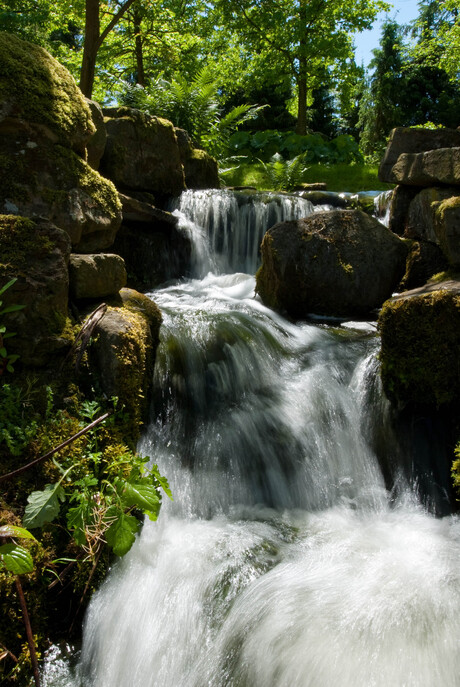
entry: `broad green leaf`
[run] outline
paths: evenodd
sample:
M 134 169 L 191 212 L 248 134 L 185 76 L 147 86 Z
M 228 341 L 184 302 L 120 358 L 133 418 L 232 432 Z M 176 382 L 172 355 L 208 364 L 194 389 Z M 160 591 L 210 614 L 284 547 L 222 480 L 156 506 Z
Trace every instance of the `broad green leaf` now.
M 122 501 L 125 506 L 135 506 L 143 510 L 156 510 L 160 503 L 159 497 L 155 487 L 147 481 L 140 482 L 132 483 L 127 482 L 125 483 L 122 495 Z
M 113 550 L 116 555 L 120 556 L 124 556 L 130 549 L 135 540 L 135 534 L 137 533 L 139 526 L 138 520 L 134 517 L 120 512 L 118 519 L 113 522 L 106 532 L 106 540 L 108 544 Z
M 90 514 L 90 510 L 87 502 L 84 502 L 79 505 L 68 510 L 67 517 L 67 524 L 68 528 L 73 530 L 73 536 L 75 541 L 79 546 L 83 546 L 86 543 L 85 528 L 88 523 Z
M 35 540 L 35 537 L 27 529 L 16 526 L 10 525 L 5 525 L 0 527 L 0 537 L 14 537 Z
M 32 572 L 33 568 L 33 561 L 31 555 L 27 550 L 16 544 L 11 543 L 0 546 L 0 559 L 8 571 L 9 571 L 17 575 Z
M 23 524 L 30 528 L 41 527 L 45 523 L 53 521 L 59 513 L 60 507 L 59 500 L 64 500 L 64 491 L 58 482 L 57 484 L 50 484 L 46 485 L 44 491 L 36 491 L 31 493 L 28 498 L 28 504 L 25 509 L 25 514 L 23 520 Z

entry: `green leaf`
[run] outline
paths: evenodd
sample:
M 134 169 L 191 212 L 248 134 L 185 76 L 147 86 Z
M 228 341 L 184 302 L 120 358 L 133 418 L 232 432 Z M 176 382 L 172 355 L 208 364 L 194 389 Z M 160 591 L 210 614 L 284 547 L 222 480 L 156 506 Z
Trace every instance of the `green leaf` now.
M 135 535 L 139 528 L 139 522 L 134 516 L 130 516 L 120 512 L 119 516 L 108 529 L 106 533 L 106 540 L 108 544 L 113 550 L 116 555 L 120 556 L 124 556 L 130 549 L 135 540 Z
M 9 571 L 17 575 L 32 572 L 33 568 L 33 561 L 29 552 L 19 545 L 12 543 L 2 545 L 0 548 L 0 559 L 8 571 Z
M 34 536 L 27 529 L 11 525 L 5 525 L 0 527 L 0 537 L 13 537 L 29 539 L 36 540 Z
M 125 506 L 135 506 L 146 511 L 155 511 L 159 509 L 160 499 L 155 487 L 145 479 L 145 481 L 133 483 L 126 482 L 122 494 L 122 501 Z
M 2 287 L 0 289 L 0 295 L 2 294 L 11 286 L 17 281 L 17 278 L 13 278 Z
M 4 315 L 3 314 L 15 312 L 21 310 L 25 308 L 25 305 L 10 305 L 3 309 L 0 313 L 0 314 Z
M 75 541 L 79 546 L 83 546 L 86 543 L 85 528 L 89 522 L 91 513 L 88 504 L 85 500 L 84 502 L 77 506 L 69 509 L 67 515 L 67 525 L 69 529 L 73 530 L 73 536 Z
M 59 513 L 60 507 L 59 500 L 63 501 L 65 496 L 63 488 L 58 483 L 53 485 L 51 484 L 46 485 L 44 491 L 36 491 L 31 493 L 28 498 L 28 504 L 25 509 L 25 514 L 23 520 L 24 525 L 30 528 L 41 527 L 45 523 L 53 521 Z

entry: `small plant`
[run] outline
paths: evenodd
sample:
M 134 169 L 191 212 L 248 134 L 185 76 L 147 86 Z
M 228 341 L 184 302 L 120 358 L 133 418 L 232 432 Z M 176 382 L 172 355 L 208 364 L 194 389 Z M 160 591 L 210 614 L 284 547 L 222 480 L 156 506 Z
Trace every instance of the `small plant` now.
M 15 332 L 8 332 L 5 325 L 1 324 L 0 320 L 0 375 L 2 375 L 6 369 L 9 372 L 14 372 L 13 364 L 14 364 L 20 356 L 16 354 L 9 354 L 4 344 L 5 340 L 16 335 Z M 4 301 L 0 300 L 0 318 L 5 314 L 18 311 L 24 308 L 24 305 L 12 305 L 2 308 L 3 302 Z M 0 288 L 0 296 L 18 280 L 13 278 Z
M 275 154 L 271 159 L 270 163 L 266 163 L 260 162 L 263 166 L 271 188 L 276 191 L 286 190 L 287 191 L 291 190 L 300 184 L 307 169 L 304 155 L 299 155 L 291 160 L 283 160 L 280 154 Z
M 23 522 L 25 527 L 33 529 L 60 519 L 72 534 L 74 541 L 85 550 L 87 558 L 95 560 L 104 542 L 119 556 L 125 555 L 133 544 L 140 525 L 138 513 L 146 514 L 152 521 L 157 519 L 161 505 L 162 491 L 172 498 L 167 480 L 160 474 L 157 465 L 147 466 L 149 458 L 134 454 L 123 444 L 110 444 L 105 441 L 100 442 L 96 427 L 85 434 L 84 443 L 59 462 L 52 460 L 60 476 L 55 483 L 46 485 L 43 490 L 33 492 L 29 495 Z M 80 414 L 85 421 L 92 421 L 101 410 L 96 402 L 84 402 Z

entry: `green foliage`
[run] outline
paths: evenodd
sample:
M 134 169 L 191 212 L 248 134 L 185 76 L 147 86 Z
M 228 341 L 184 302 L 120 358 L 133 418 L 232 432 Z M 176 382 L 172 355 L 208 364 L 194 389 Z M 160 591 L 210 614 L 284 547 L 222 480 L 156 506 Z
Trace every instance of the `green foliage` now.
M 0 447 L 3 443 L 13 456 L 19 456 L 35 436 L 41 420 L 34 406 L 38 392 L 30 387 L 25 389 L 16 384 L 5 384 L 0 387 Z M 47 400 L 46 414 L 50 409 L 52 402 L 52 393 L 49 386 L 46 390 Z
M 29 551 L 15 542 L 10 542 L 0 546 L 0 563 L 10 572 L 16 575 L 32 572 L 33 568 L 33 560 Z M 0 526 L 0 537 L 30 539 L 35 540 L 32 534 L 25 529 L 20 527 L 10 525 Z
M 122 444 L 114 446 L 107 442 L 107 438 L 99 439 L 100 429 L 94 428 L 86 433 L 83 445 L 54 463 L 60 475 L 59 480 L 29 494 L 23 522 L 26 527 L 33 529 L 58 520 L 69 529 L 76 544 L 83 547 L 90 558 L 94 558 L 105 540 L 117 555 L 123 555 L 131 548 L 139 527 L 139 521 L 132 511 L 140 511 L 153 520 L 157 519 L 161 504 L 161 491 L 172 498 L 167 481 L 160 473 L 156 465 L 147 466 L 149 459 L 133 453 Z M 85 401 L 81 407 L 82 425 L 86 425 L 102 412 L 100 406 L 95 401 Z M 114 420 L 110 418 L 108 422 L 113 424 Z
M 386 190 L 392 188 L 392 185 L 380 182 L 378 178 L 378 165 L 348 165 L 344 164 L 338 165 L 309 164 L 300 180 L 305 183 L 325 182 L 329 191 L 345 191 L 354 192 L 370 190 Z M 239 159 L 238 163 L 220 173 L 225 184 L 229 186 L 251 186 L 261 190 L 273 190 L 262 162 L 249 162 Z
M 4 344 L 5 339 L 15 336 L 15 332 L 7 332 L 6 326 L 1 324 L 1 317 L 6 314 L 18 311 L 24 308 L 24 305 L 12 305 L 2 308 L 3 301 L 0 299 L 0 376 L 5 371 L 14 372 L 14 363 L 18 360 L 19 356 L 16 354 L 9 354 Z M 17 278 L 13 278 L 0 288 L 0 296 L 17 281 Z
M 178 73 L 169 81 L 161 77 L 151 81 L 143 88 L 126 84 L 120 99 L 123 104 L 143 110 L 152 115 L 165 118 L 173 122 L 174 126 L 187 130 L 195 146 L 203 148 L 213 156 L 220 158 L 227 153 L 228 140 L 232 133 L 243 123 L 257 116 L 260 107 L 243 104 L 234 107 L 227 113 L 223 114 L 218 95 L 218 83 L 215 75 L 209 68 L 205 67 L 199 70 L 193 78 Z
M 246 131 L 237 131 L 229 138 L 229 155 L 245 155 L 253 159 L 259 159 L 267 163 L 276 153 L 287 161 L 302 155 L 305 162 L 314 164 L 319 163 L 327 164 L 358 163 L 363 161 L 357 142 L 350 135 L 344 134 L 330 140 L 319 134 L 300 135 L 293 132 L 282 132 L 275 130 L 257 131 L 253 134 Z
M 291 190 L 301 183 L 305 172 L 307 168 L 305 162 L 305 155 L 299 155 L 290 160 L 285 161 L 279 154 L 275 154 L 269 163 L 262 163 L 271 188 L 275 191 L 287 190 Z

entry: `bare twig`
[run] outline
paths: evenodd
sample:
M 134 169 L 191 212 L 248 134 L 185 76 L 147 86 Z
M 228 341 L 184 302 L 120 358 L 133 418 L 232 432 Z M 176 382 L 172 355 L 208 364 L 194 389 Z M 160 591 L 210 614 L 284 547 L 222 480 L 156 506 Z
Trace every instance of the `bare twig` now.
M 13 478 L 25 471 L 55 454 L 99 424 L 109 417 L 113 413 L 107 412 L 101 416 L 64 442 L 44 455 L 9 473 L 0 476 L 0 482 Z
M 25 599 L 19 576 L 15 575 L 15 582 L 20 603 L 24 621 L 29 649 L 32 665 L 35 684 L 36 687 L 40 687 L 40 680 L 38 662 L 33 635 Z

